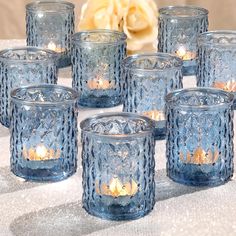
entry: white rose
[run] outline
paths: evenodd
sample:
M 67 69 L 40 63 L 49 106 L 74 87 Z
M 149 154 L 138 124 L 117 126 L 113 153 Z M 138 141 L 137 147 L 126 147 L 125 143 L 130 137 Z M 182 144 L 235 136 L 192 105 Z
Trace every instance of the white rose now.
M 141 50 L 145 45 L 156 42 L 157 34 L 157 8 L 155 2 L 151 0 L 89 0 L 83 5 L 81 13 L 81 18 L 79 24 L 79 30 L 100 29 L 110 29 L 122 31 L 127 34 L 127 47 L 129 51 L 134 51 Z

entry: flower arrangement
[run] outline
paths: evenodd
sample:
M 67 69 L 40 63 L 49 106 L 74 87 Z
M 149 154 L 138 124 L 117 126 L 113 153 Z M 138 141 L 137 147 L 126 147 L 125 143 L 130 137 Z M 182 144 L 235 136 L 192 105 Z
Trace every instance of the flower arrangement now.
M 153 44 L 156 48 L 157 30 L 157 7 L 154 0 L 88 0 L 82 7 L 80 20 L 78 28 L 80 30 L 103 29 L 110 29 L 122 31 L 127 35 L 127 47 L 130 53 L 141 50 L 148 44 Z

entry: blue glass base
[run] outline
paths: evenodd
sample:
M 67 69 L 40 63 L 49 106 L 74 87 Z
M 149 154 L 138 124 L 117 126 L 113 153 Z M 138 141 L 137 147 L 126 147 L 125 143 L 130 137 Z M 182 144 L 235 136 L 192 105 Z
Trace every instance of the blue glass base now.
M 233 172 L 231 175 L 229 172 L 229 175 L 224 177 L 217 175 L 218 174 L 214 171 L 207 173 L 203 172 L 200 170 L 197 171 L 196 169 L 200 169 L 199 166 L 194 166 L 196 167 L 189 167 L 189 170 L 184 172 L 177 172 L 173 173 L 174 171 L 172 172 L 167 169 L 167 176 L 174 181 L 179 183 L 191 186 L 216 186 L 221 185 L 225 183 L 230 180 L 230 179 L 233 175 Z M 195 169 L 195 171 L 192 170 Z
M 183 61 L 183 66 L 182 70 L 183 76 L 187 76 L 196 75 L 197 71 L 196 61 L 194 60 L 190 61 Z
M 67 67 L 71 65 L 71 56 L 65 55 L 60 55 L 59 53 L 58 60 L 57 64 L 58 68 L 62 68 Z
M 110 97 L 106 96 L 96 97 L 92 96 L 86 97 L 81 96 L 78 102 L 79 105 L 91 108 L 107 108 L 116 106 L 121 104 L 122 102 L 122 97 L 120 96 L 114 97 Z
M 88 207 L 85 206 L 87 205 L 83 205 L 83 207 L 88 213 L 92 215 L 103 219 L 119 221 L 126 220 L 134 220 L 143 217 L 149 213 L 153 208 L 145 211 L 141 210 L 139 211 L 135 211 L 135 207 L 137 210 L 137 204 L 131 203 L 125 206 L 124 206 L 117 204 L 110 205 L 108 206 L 101 202 L 95 205 L 92 204 Z
M 156 121 L 156 126 L 154 132 L 155 141 L 156 140 L 164 140 L 166 137 L 166 121 L 158 121 L 157 123 Z
M 19 165 L 16 167 L 12 167 L 11 170 L 16 176 L 23 178 L 27 180 L 38 181 L 36 182 L 48 181 L 53 182 L 62 180 L 67 178 L 73 175 L 76 171 L 76 166 L 66 171 L 63 170 L 58 168 L 57 166 L 49 169 L 48 168 L 44 168 L 32 169 L 27 167 L 23 167 Z

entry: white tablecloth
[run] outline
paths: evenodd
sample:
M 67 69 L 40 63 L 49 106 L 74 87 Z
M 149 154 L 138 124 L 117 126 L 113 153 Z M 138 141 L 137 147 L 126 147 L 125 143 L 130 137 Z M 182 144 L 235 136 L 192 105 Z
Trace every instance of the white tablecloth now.
M 175 183 L 166 177 L 165 164 L 165 141 L 156 141 L 156 203 L 153 211 L 147 216 L 138 220 L 122 222 L 106 221 L 89 215 L 82 209 L 81 204 L 82 189 L 81 182 L 81 146 L 79 143 L 79 157 L 78 155 L 79 166 L 76 174 L 64 181 L 53 183 L 37 183 L 27 182 L 14 176 L 9 170 L 9 130 L 0 125 L 0 236 L 23 236 L 27 235 L 34 236 L 69 236 L 73 235 L 78 236 L 82 235 L 105 236 L 127 236 L 176 235 L 196 236 L 205 235 L 214 235 L 225 236 L 236 235 L 236 180 L 234 178 L 225 185 L 213 188 L 207 188 L 189 187 Z M 100 110 L 90 109 L 79 110 L 79 121 L 93 114 L 106 111 L 121 111 L 121 106 L 118 107 Z M 63 69 L 60 73 L 59 84 L 71 86 L 71 79 L 69 69 Z M 16 46 L 24 45 L 24 40 L 0 40 L 0 49 Z M 186 77 L 184 80 L 185 87 L 192 87 L 195 83 L 194 77 Z

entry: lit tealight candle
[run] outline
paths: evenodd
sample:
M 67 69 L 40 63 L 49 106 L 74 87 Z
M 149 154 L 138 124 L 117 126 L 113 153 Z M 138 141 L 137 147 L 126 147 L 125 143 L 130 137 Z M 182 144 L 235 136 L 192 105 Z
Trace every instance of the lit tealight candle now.
M 138 190 L 138 186 L 136 182 L 133 180 L 124 184 L 120 181 L 118 177 L 113 177 L 109 184 L 110 185 L 104 184 L 102 184 L 100 190 L 98 186 L 97 185 L 96 192 L 99 194 L 106 195 L 114 197 L 127 196 L 132 196 L 136 194 Z
M 219 154 L 219 153 L 216 148 L 216 150 L 214 150 L 214 154 L 212 151 L 205 152 L 201 147 L 199 147 L 191 154 L 188 150 L 186 157 L 186 159 L 183 154 L 184 153 L 180 153 L 180 158 L 182 162 L 190 164 L 210 164 L 214 163 L 218 160 Z
M 153 120 L 158 121 L 165 120 L 165 115 L 163 111 L 153 110 L 149 111 L 143 112 L 143 116 L 144 115 Z
M 45 159 L 48 153 L 48 150 L 47 149 L 44 145 L 40 144 L 42 145 L 38 145 L 36 148 L 36 156 L 40 159 Z
M 178 50 L 176 51 L 176 55 L 181 58 L 181 59 L 185 61 L 190 60 L 192 60 L 196 58 L 196 53 L 194 52 L 187 51 L 185 47 L 184 46 L 180 46 Z
M 236 92 L 236 82 L 235 80 L 231 80 L 227 82 L 222 82 L 218 81 L 214 82 L 213 86 L 216 88 L 222 89 L 229 92 Z
M 33 161 L 42 161 L 47 160 L 56 159 L 60 158 L 60 150 L 57 150 L 56 153 L 53 149 L 49 149 L 49 150 L 42 144 L 38 144 L 40 145 L 37 145 L 36 149 L 32 148 L 31 147 L 28 151 L 25 147 L 23 150 L 23 157 L 26 159 Z
M 96 78 L 88 81 L 88 85 L 89 89 L 95 90 L 110 89 L 114 86 L 110 83 L 109 82 L 108 80 L 103 79 L 99 77 Z
M 65 51 L 65 49 L 58 47 L 57 46 L 54 42 L 50 41 L 47 47 L 48 47 L 48 49 L 52 50 L 58 53 L 61 53 Z
M 109 82 L 109 80 L 104 79 L 104 76 L 108 68 L 108 64 L 104 63 L 101 63 L 101 64 L 97 66 L 97 70 L 95 70 L 96 76 L 94 79 L 88 80 L 88 85 L 89 89 L 94 90 L 103 90 L 110 89 L 114 87 L 114 84 Z

